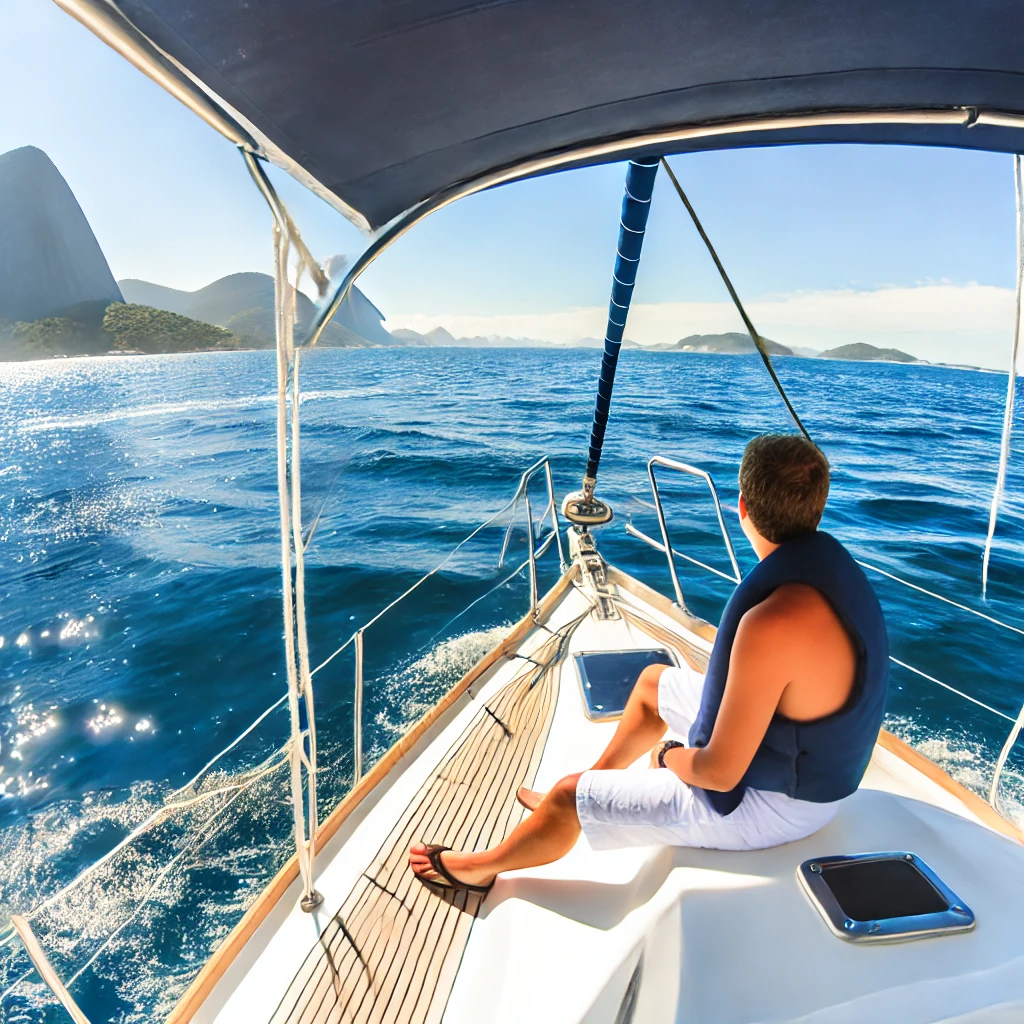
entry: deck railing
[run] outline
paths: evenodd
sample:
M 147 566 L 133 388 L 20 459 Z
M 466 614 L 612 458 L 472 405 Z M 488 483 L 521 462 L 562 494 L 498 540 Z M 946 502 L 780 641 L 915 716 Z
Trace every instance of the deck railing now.
M 557 546 L 560 566 L 563 571 L 567 568 L 561 537 L 549 458 L 544 456 L 523 472 L 514 495 L 506 505 L 478 527 L 453 549 L 445 559 L 359 628 L 327 658 L 312 671 L 313 677 L 350 646 L 354 648 L 354 703 L 353 716 L 354 783 L 361 779 L 363 763 L 363 700 L 364 634 L 446 565 L 451 558 L 470 540 L 508 512 L 509 518 L 498 562 L 498 568 L 504 567 L 520 503 L 525 504 L 528 553 L 527 559 L 494 587 L 460 612 L 460 616 L 524 570 L 529 568 L 530 600 L 530 613 L 535 616 L 538 602 L 537 562 L 554 542 Z M 542 528 L 545 521 L 550 519 L 550 529 L 537 544 L 532 504 L 529 494 L 529 483 L 542 471 L 544 475 L 548 501 L 537 524 Z
M 625 527 L 627 534 L 664 553 L 675 593 L 675 603 L 683 609 L 685 605 L 675 562 L 677 556 L 737 586 L 741 579 L 735 552 L 722 511 L 717 489 L 710 473 L 698 467 L 659 455 L 651 458 L 648 463 L 648 474 L 662 539 L 660 543 L 628 522 Z M 691 556 L 675 550 L 672 546 L 663 504 L 655 473 L 656 465 L 703 479 L 707 485 L 713 501 L 722 538 L 733 569 L 731 576 Z M 1024 703 L 1016 717 L 1009 715 L 906 662 L 890 656 L 892 663 L 1010 723 L 1011 727 L 997 759 L 988 793 L 988 802 L 998 813 L 998 786 L 1008 758 L 1024 727 Z M 1024 630 L 983 612 L 934 592 L 860 559 L 855 559 L 860 566 L 935 600 L 944 603 L 989 622 L 1005 630 L 1024 636 Z
M 255 783 L 288 764 L 286 743 L 250 772 L 243 782 L 200 791 L 199 787 L 219 762 L 287 700 L 287 693 L 267 708 L 241 733 L 203 766 L 198 773 L 108 852 L 22 916 L 13 915 L 11 926 L 0 935 L 0 947 L 11 945 L 20 938 L 33 964 L 0 993 L 0 1018 L 4 1000 L 32 974 L 33 966 L 74 1021 L 89 1023 L 67 990 L 141 911 L 185 852 L 194 851 L 203 843 L 183 850 L 159 871 L 156 880 L 134 904 L 128 918 L 118 924 L 85 963 L 77 969 L 65 986 L 44 953 L 29 922 L 63 899 L 117 855 L 176 812 L 230 791 L 229 800 L 211 815 L 216 817 Z M 311 672 L 315 676 L 351 645 L 355 656 L 353 744 L 353 786 L 361 779 L 363 763 L 363 664 L 364 634 L 444 567 L 472 539 L 507 515 L 508 519 L 497 566 L 504 569 L 513 533 L 522 508 L 526 511 L 527 558 L 443 626 L 439 632 L 443 632 L 470 609 L 528 569 L 531 615 L 536 616 L 538 601 L 537 562 L 555 543 L 562 572 L 567 569 L 549 459 L 543 457 L 525 470 L 511 499 L 455 546 L 441 562 L 360 627 L 346 641 Z M 535 523 L 529 484 L 542 473 L 547 500 L 540 518 Z

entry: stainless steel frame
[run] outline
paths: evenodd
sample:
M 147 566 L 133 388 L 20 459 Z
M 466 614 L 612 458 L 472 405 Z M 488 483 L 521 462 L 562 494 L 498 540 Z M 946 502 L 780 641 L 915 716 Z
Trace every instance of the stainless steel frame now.
M 742 579 L 733 545 L 726 524 L 716 486 L 710 474 L 700 468 L 663 456 L 654 456 L 648 462 L 648 474 L 662 538 L 661 544 L 630 524 L 626 524 L 626 532 L 665 553 L 675 593 L 677 606 L 684 608 L 685 604 L 674 561 L 676 555 L 736 584 Z M 690 556 L 677 551 L 672 547 L 655 471 L 656 466 L 695 476 L 705 481 L 711 493 L 721 533 L 733 570 L 732 577 Z
M 259 131 L 244 117 L 165 52 L 135 26 L 123 13 L 107 0 L 53 0 L 57 5 L 120 55 L 227 139 L 244 150 L 264 157 L 290 174 L 303 185 L 334 208 L 366 235 L 371 233 L 369 222 L 361 213 L 343 201 Z
M 679 658 L 675 651 L 667 647 L 645 649 L 641 648 L 625 649 L 610 651 L 579 651 L 572 655 L 583 704 L 583 714 L 589 721 L 598 722 L 603 722 L 621 719 L 622 710 L 605 714 L 598 714 L 592 713 L 586 693 L 588 684 L 584 680 L 581 665 L 581 659 L 590 654 L 619 654 L 634 653 L 638 651 L 655 651 L 665 654 L 677 669 L 679 665 Z
M 797 876 L 805 892 L 818 910 L 834 935 L 850 942 L 867 943 L 895 942 L 943 934 L 970 931 L 975 927 L 975 916 L 968 906 L 915 854 L 904 852 L 885 852 L 822 858 L 806 861 L 797 869 Z M 847 917 L 822 877 L 822 868 L 832 865 L 899 859 L 910 861 L 947 903 L 947 911 L 908 917 L 897 917 L 871 921 L 858 921 Z

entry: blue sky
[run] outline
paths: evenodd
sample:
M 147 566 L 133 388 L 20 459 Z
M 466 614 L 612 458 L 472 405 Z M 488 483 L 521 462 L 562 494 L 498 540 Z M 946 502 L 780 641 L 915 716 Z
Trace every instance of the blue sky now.
M 1014 204 L 1009 156 L 907 148 L 842 146 L 746 150 L 675 158 L 676 169 L 762 333 L 783 342 L 821 349 L 855 339 L 903 348 L 925 358 L 1005 368 L 1013 319 Z M 239 270 L 270 270 L 269 217 L 233 147 L 46 0 L 5 0 L 0 35 L 0 152 L 31 143 L 48 152 L 79 198 L 117 278 L 136 277 L 190 290 Z M 624 169 L 611 165 L 536 179 L 470 198 L 435 215 L 400 241 L 362 278 L 361 285 L 394 326 L 445 326 L 454 333 L 529 336 L 558 341 L 602 333 Z M 666 179 L 657 187 L 628 336 L 644 342 L 668 342 L 691 333 L 738 329 L 739 323 L 706 254 Z M 358 252 L 366 240 L 334 210 L 277 171 L 272 173 L 312 249 L 320 257 Z

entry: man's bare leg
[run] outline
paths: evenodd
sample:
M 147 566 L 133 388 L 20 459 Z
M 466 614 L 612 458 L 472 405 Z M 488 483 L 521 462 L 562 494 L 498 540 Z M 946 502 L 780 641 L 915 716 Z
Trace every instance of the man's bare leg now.
M 667 725 L 658 712 L 658 688 L 662 672 L 669 666 L 651 665 L 642 671 L 628 699 L 614 734 L 606 749 L 592 767 L 596 769 L 622 769 L 627 767 L 652 748 L 665 733 Z M 535 812 L 545 794 L 521 787 L 516 795 L 521 805 Z
M 474 885 L 487 885 L 501 872 L 546 864 L 564 857 L 575 845 L 581 829 L 576 810 L 576 786 L 580 775 L 563 777 L 543 798 L 533 814 L 520 823 L 502 843 L 490 850 L 471 853 L 447 850 L 441 858 L 444 867 L 458 880 Z M 423 845 L 418 843 L 410 848 L 409 864 L 415 873 L 429 880 L 440 880 L 432 869 Z

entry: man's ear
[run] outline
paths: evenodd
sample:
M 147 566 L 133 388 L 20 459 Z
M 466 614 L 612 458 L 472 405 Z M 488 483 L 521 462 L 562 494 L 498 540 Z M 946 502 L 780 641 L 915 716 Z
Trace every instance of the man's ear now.
M 738 506 L 739 517 L 741 521 L 748 517 L 748 513 L 744 496 L 740 492 Z

